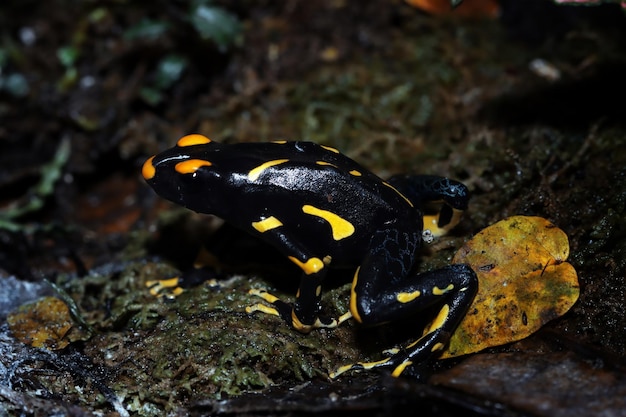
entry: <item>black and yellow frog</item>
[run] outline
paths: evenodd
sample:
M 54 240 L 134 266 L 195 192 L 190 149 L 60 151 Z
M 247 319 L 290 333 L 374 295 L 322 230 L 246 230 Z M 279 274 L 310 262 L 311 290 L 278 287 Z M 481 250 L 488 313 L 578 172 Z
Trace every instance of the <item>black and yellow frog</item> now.
M 309 142 L 286 142 L 220 144 L 196 133 L 181 138 L 175 147 L 148 159 L 142 169 L 143 176 L 160 196 L 197 212 L 213 214 L 269 243 L 302 269 L 302 275 L 294 304 L 286 303 L 266 291 L 250 290 L 266 302 L 248 307 L 247 312 L 259 311 L 279 316 L 295 329 L 305 333 L 317 328 L 331 328 L 352 317 L 359 323 L 373 325 L 405 318 L 429 307 L 439 307 L 438 314 L 420 338 L 380 361 L 354 364 L 341 368 L 331 376 L 353 369 L 391 368 L 394 376 L 400 375 L 407 366 L 424 361 L 441 351 L 473 300 L 478 286 L 476 275 L 468 265 L 458 264 L 425 273 L 411 274 L 421 245 L 424 226 L 434 235 L 441 235 L 456 225 L 467 206 L 469 197 L 467 188 L 459 182 L 436 176 L 394 176 L 385 181 L 333 148 Z M 320 314 L 321 284 L 330 266 L 356 268 L 351 289 L 350 312 L 335 319 Z M 442 201 L 442 207 L 436 215 L 424 218 L 420 206 L 432 201 Z

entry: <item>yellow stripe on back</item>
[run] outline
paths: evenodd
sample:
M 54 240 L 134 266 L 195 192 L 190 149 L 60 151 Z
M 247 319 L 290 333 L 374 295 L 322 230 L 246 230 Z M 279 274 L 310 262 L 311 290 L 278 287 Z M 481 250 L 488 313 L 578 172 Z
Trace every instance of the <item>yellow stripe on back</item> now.
M 412 301 L 419 297 L 422 293 L 418 290 L 411 292 L 401 292 L 396 295 L 396 299 L 401 303 L 407 303 Z
M 355 232 L 355 228 L 350 222 L 335 214 L 329 211 L 320 209 L 310 205 L 304 205 L 301 210 L 305 213 L 319 217 L 327 221 L 331 227 L 333 238 L 336 242 L 350 236 Z
M 383 184 L 393 190 L 400 196 L 412 207 L 414 206 L 412 202 L 398 190 L 395 187 L 388 183 L 384 181 L 383 180 Z
M 249 181 L 254 181 L 258 179 L 262 172 L 271 167 L 284 163 L 288 161 L 288 159 L 279 159 L 275 160 L 272 160 L 264 163 L 256 167 L 249 171 L 248 176 Z
M 320 145 L 322 148 L 331 152 L 339 154 L 341 152 L 335 148 L 325 145 Z

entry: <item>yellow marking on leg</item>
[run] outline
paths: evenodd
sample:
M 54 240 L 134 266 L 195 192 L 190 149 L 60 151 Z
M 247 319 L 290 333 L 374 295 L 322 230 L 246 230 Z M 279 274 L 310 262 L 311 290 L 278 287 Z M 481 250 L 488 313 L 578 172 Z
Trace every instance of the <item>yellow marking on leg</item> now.
M 149 287 L 158 286 L 162 288 L 169 288 L 177 286 L 179 282 L 179 278 L 177 277 L 173 277 L 173 278 L 161 280 L 150 280 L 145 283 L 146 287 Z
M 463 214 L 463 210 L 455 209 L 453 207 L 453 215 L 449 223 L 445 226 L 448 230 L 456 226 L 461 220 Z
M 280 317 L 280 314 L 276 308 L 259 303 L 246 307 L 245 310 L 248 314 L 259 311 L 263 313 Z M 252 288 L 248 292 L 248 294 L 260 297 L 265 301 L 272 304 L 280 300 L 279 298 L 273 295 L 265 290 Z
M 362 320 L 359 314 L 357 304 L 357 297 L 356 293 L 355 288 L 357 284 L 360 267 L 356 271 L 352 282 L 350 294 L 350 310 L 353 316 L 357 322 L 362 323 Z
M 363 370 L 368 370 L 380 365 L 387 363 L 391 358 L 386 358 L 379 361 L 369 362 L 359 362 L 355 364 L 350 364 L 339 367 L 336 371 L 329 373 L 329 378 L 333 379 L 346 372 L 354 369 Z
M 292 310 L 291 315 L 292 323 L 292 327 L 302 333 L 306 334 L 310 332 L 315 329 L 326 328 L 335 328 L 339 324 L 337 320 L 332 319 L 330 323 L 324 323 L 318 318 L 315 319 L 314 323 L 309 325 L 302 323 L 296 315 L 294 310 Z
M 276 160 L 272 160 L 264 163 L 256 167 L 249 171 L 248 176 L 248 180 L 252 182 L 257 180 L 260 175 L 267 169 L 274 166 L 284 163 L 288 161 L 288 159 L 278 159 Z
M 316 288 L 316 292 L 315 293 L 318 298 L 320 296 L 322 291 L 322 287 L 321 286 L 317 286 Z
M 257 296 L 270 303 L 273 303 L 279 300 L 278 297 L 275 296 L 264 290 L 260 289 L 253 289 L 255 288 L 248 290 L 248 294 L 252 295 Z
M 316 329 L 323 328 L 335 328 L 337 327 L 339 323 L 336 319 L 332 319 L 330 323 L 326 324 L 322 323 L 320 319 L 318 317 L 312 327 Z
M 319 217 L 327 221 L 331 227 L 333 238 L 336 241 L 349 237 L 355 232 L 354 226 L 349 222 L 336 214 L 329 211 L 320 209 L 310 205 L 305 205 L 301 208 L 304 213 Z
M 380 365 L 387 363 L 392 358 L 385 358 L 383 359 L 378 361 L 366 362 L 358 362 L 357 365 L 362 366 L 364 370 L 368 370 Z
M 302 269 L 306 273 L 304 274 L 310 275 L 318 272 L 323 269 L 325 265 L 323 261 L 315 257 L 311 258 L 304 262 L 299 261 L 298 259 L 292 256 L 287 257 Z
M 424 225 L 424 229 L 430 230 L 431 234 L 436 237 L 439 237 L 446 234 L 448 232 L 458 224 L 462 218 L 463 210 L 453 209 L 453 213 L 452 217 L 448 223 L 439 227 L 439 213 L 432 215 L 424 215 L 423 218 Z
M 438 351 L 443 349 L 445 345 L 443 344 L 444 343 L 438 342 L 431 348 L 431 352 L 433 352 Z
M 196 172 L 200 168 L 204 166 L 212 166 L 212 162 L 200 159 L 190 159 L 182 162 L 177 163 L 174 170 L 180 174 L 192 174 Z
M 153 164 L 154 155 L 147 160 L 144 163 L 142 169 L 142 176 L 147 180 L 151 179 L 155 176 L 156 170 Z
M 362 176 L 362 173 L 360 171 L 356 170 L 352 170 L 348 172 L 350 173 L 348 174 L 350 174 L 354 176 Z
M 271 141 L 271 143 L 278 144 L 285 144 L 288 142 L 285 140 L 274 140 L 276 141 Z
M 413 203 L 403 194 L 393 186 L 390 184 L 384 181 L 383 180 L 383 184 L 388 187 L 395 191 L 398 195 L 402 197 L 411 207 L 414 207 Z
M 271 216 L 256 222 L 252 222 L 252 227 L 261 233 L 263 233 L 269 230 L 279 227 L 284 224 L 274 216 Z
M 443 295 L 454 289 L 454 285 L 453 284 L 449 284 L 448 286 L 442 289 L 441 289 L 436 286 L 433 287 L 432 291 L 433 295 Z
M 257 311 L 267 314 L 276 316 L 280 316 L 279 312 L 274 308 L 272 307 L 267 306 L 263 304 L 255 304 L 251 306 L 247 306 L 245 309 L 246 313 L 250 314 Z
M 399 302 L 402 303 L 407 303 L 412 301 L 419 297 L 421 294 L 421 292 L 417 290 L 416 291 L 410 292 L 404 292 L 398 293 L 396 297 Z
M 306 325 L 302 323 L 296 315 L 294 310 L 293 309 L 291 313 L 292 327 L 295 329 L 303 333 L 309 333 L 312 329 L 313 325 Z
M 405 369 L 408 366 L 412 365 L 412 361 L 408 360 L 403 362 L 395 368 L 391 374 L 394 377 L 399 377 Z
M 425 329 L 423 334 L 426 335 L 431 333 L 439 329 L 444 325 L 448 318 L 450 309 L 448 304 L 445 304 L 441 309 L 435 318 Z
M 383 355 L 392 356 L 400 352 L 400 349 L 398 348 L 391 348 L 387 349 L 384 349 L 382 353 Z
M 338 325 L 352 318 L 353 316 L 351 312 L 347 312 L 343 314 L 337 319 L 337 323 Z
M 168 298 L 173 299 L 183 293 L 185 291 L 180 287 L 178 285 L 180 280 L 177 276 L 172 278 L 163 280 L 152 280 L 146 281 L 145 286 L 149 288 L 150 294 L 155 297 L 164 297 Z
M 351 364 L 347 365 L 345 365 L 338 368 L 334 371 L 329 373 L 329 377 L 330 379 L 334 379 L 338 377 L 340 375 L 348 371 L 349 371 L 355 367 L 355 365 Z

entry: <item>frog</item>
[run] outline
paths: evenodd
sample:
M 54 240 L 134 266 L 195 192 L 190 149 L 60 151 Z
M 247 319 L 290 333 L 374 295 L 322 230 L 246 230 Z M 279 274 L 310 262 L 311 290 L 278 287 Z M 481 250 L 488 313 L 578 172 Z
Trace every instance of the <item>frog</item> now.
M 419 337 L 400 348 L 388 351 L 383 359 L 371 362 L 359 362 L 341 367 L 329 375 L 334 378 L 347 371 L 358 370 L 389 369 L 392 376 L 400 376 L 406 368 L 427 361 L 441 353 L 454 330 L 466 313 L 478 289 L 477 276 L 468 264 L 454 264 L 430 271 L 414 273 L 425 233 L 436 237 L 445 234 L 459 223 L 469 201 L 469 189 L 458 181 L 439 176 L 397 174 L 385 181 L 333 147 L 306 141 L 288 141 L 221 143 L 200 134 L 190 134 L 179 139 L 174 147 L 149 158 L 142 167 L 143 178 L 159 196 L 196 212 L 214 215 L 271 245 L 302 270 L 294 302 L 285 301 L 264 289 L 250 288 L 250 294 L 259 297 L 259 302 L 246 308 L 247 313 L 261 312 L 279 317 L 295 330 L 306 334 L 316 329 L 333 328 L 352 318 L 362 326 L 374 326 L 415 316 L 429 309 L 434 311 L 434 318 Z M 330 268 L 349 268 L 353 270 L 348 312 L 334 317 L 323 313 L 321 305 L 322 285 Z M 437 212 L 425 216 L 423 206 L 434 202 L 440 206 Z

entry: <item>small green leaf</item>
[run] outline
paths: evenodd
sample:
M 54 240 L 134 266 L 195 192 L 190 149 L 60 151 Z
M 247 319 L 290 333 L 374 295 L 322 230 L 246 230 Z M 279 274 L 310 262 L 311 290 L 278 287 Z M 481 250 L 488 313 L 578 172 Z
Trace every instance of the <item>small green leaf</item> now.
M 79 54 L 79 50 L 72 46 L 65 46 L 67 47 L 62 47 L 57 50 L 57 56 L 60 62 L 67 68 L 72 67 L 77 60 Z
M 157 88 L 165 89 L 171 86 L 180 79 L 183 72 L 187 66 L 188 62 L 184 57 L 176 55 L 168 55 L 161 60 L 158 65 L 155 84 Z
M 141 21 L 126 31 L 123 36 L 125 40 L 134 40 L 141 39 L 154 40 L 160 37 L 169 29 L 170 25 L 165 22 L 146 19 L 142 19 Z
M 234 44 L 241 31 L 241 25 L 236 16 L 219 7 L 206 4 L 202 2 L 198 2 L 192 7 L 191 14 L 191 21 L 194 27 L 203 39 L 211 40 L 215 42 L 220 50 L 224 51 Z

